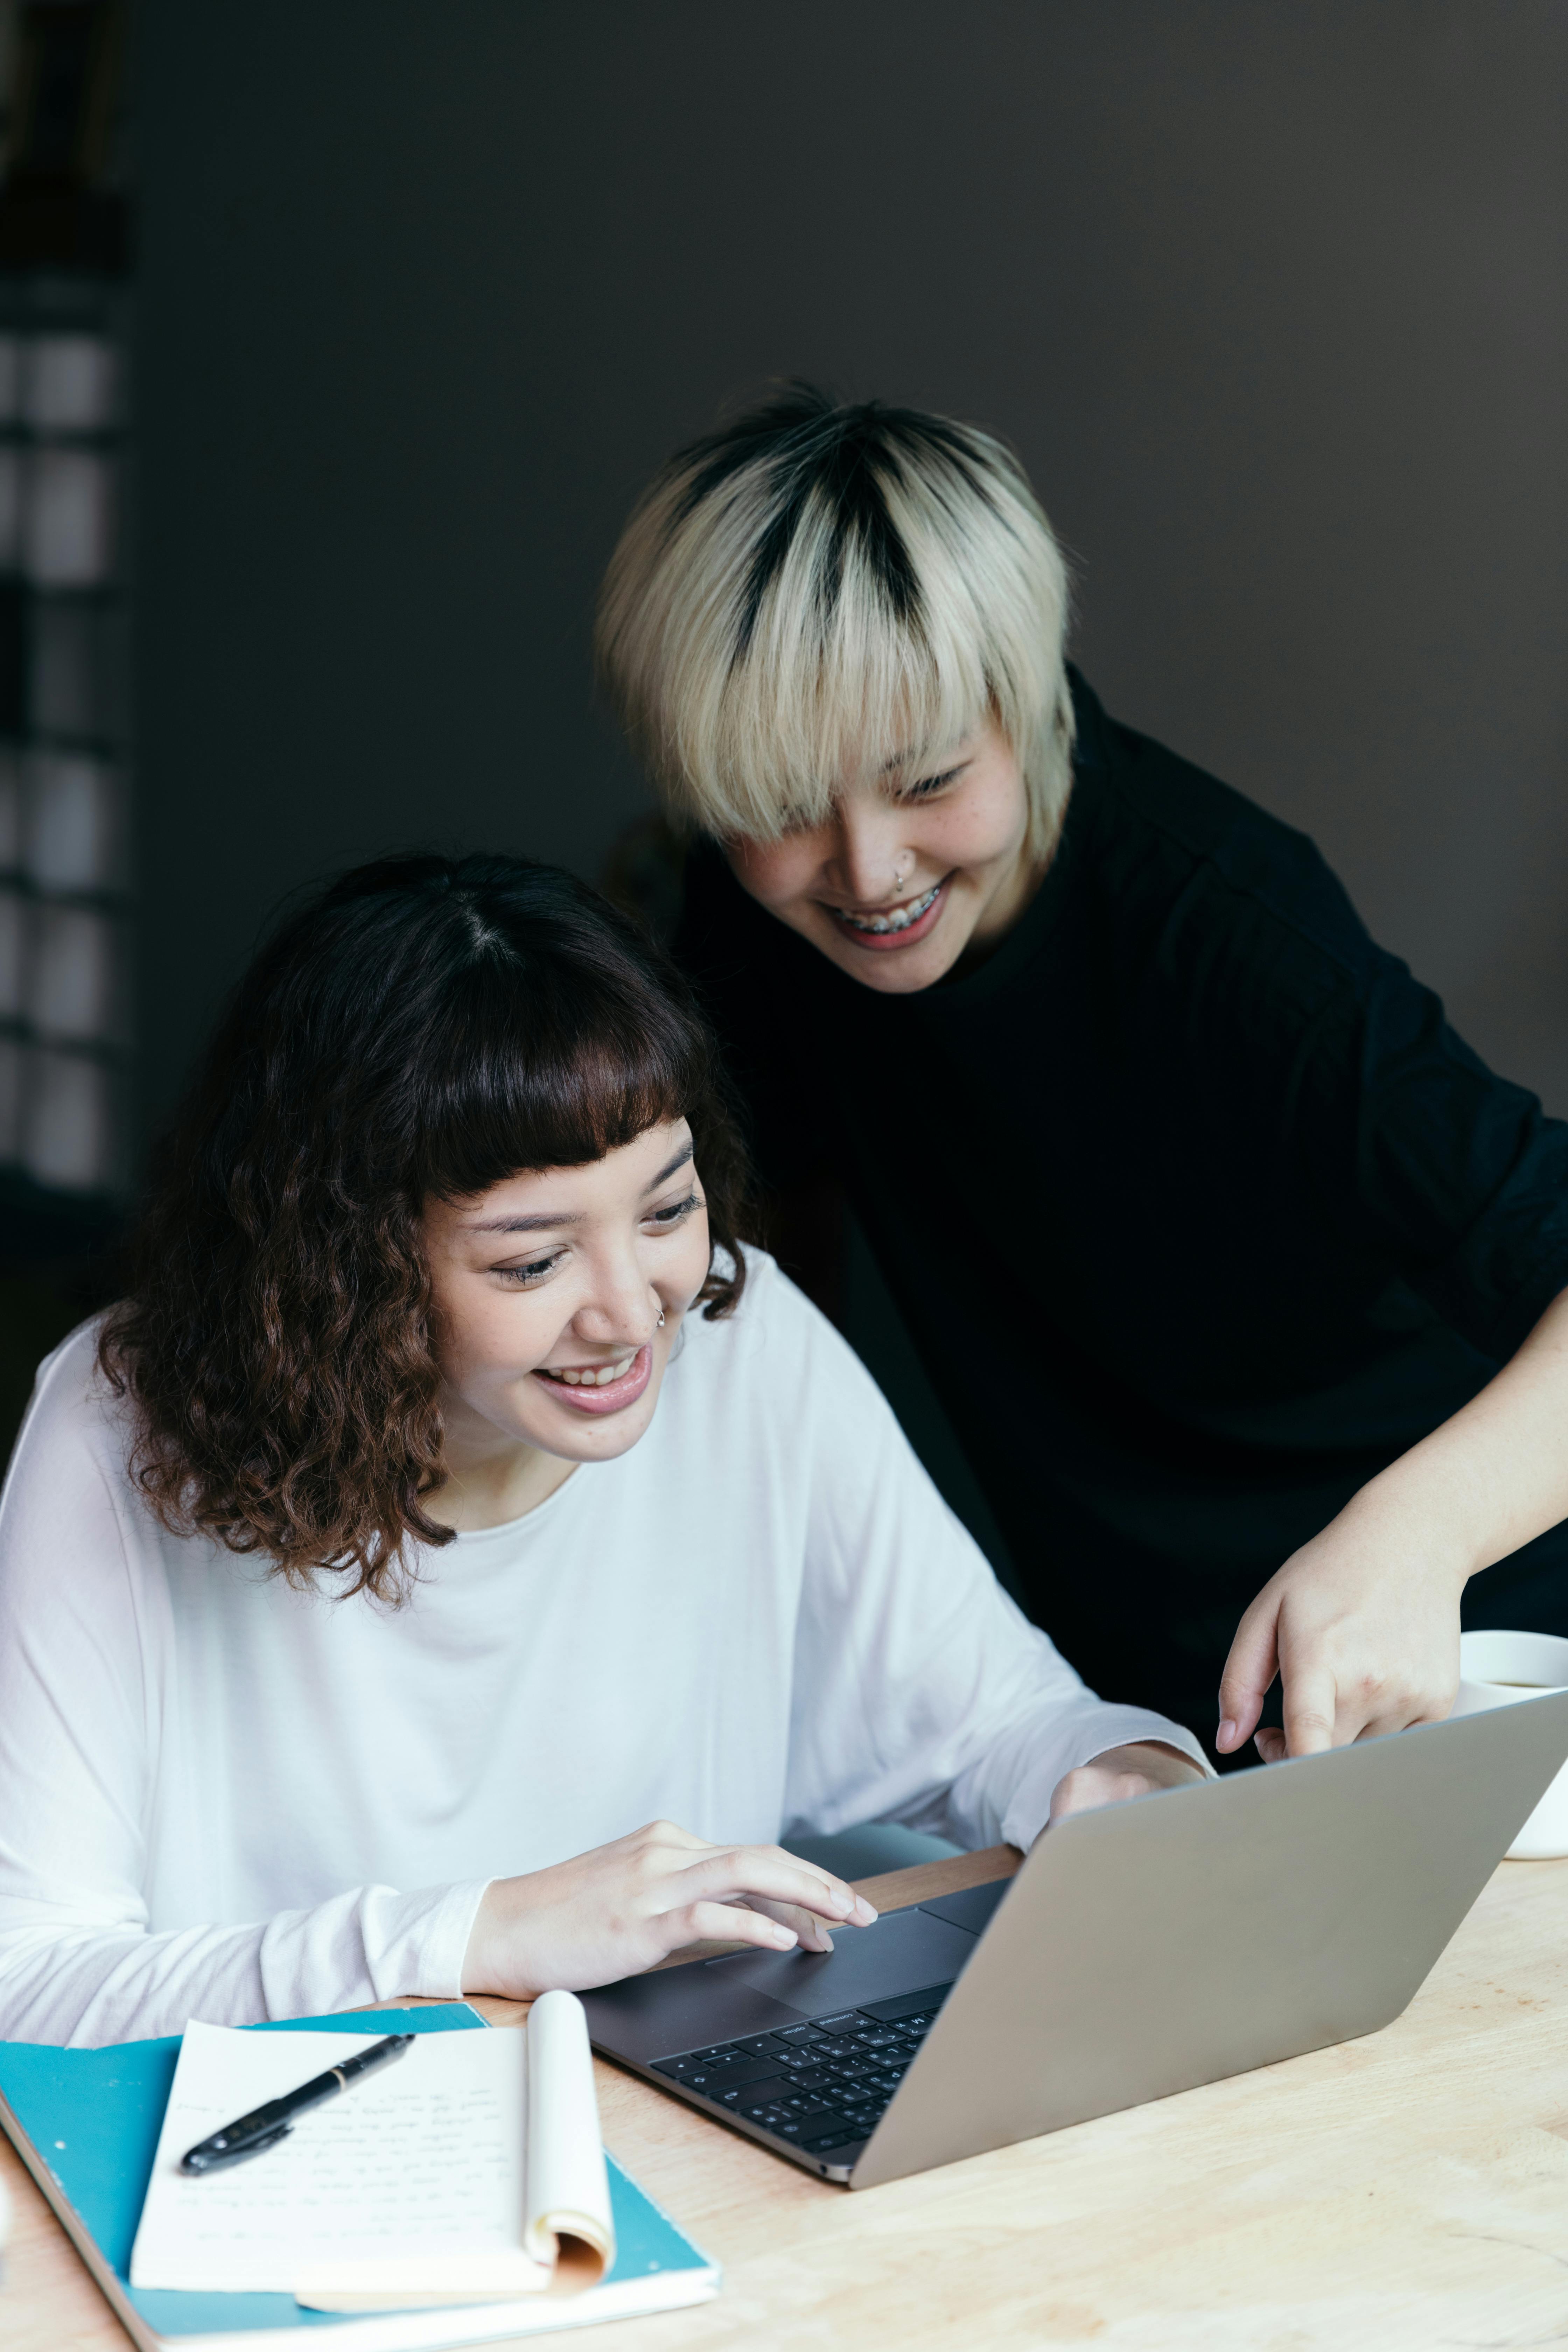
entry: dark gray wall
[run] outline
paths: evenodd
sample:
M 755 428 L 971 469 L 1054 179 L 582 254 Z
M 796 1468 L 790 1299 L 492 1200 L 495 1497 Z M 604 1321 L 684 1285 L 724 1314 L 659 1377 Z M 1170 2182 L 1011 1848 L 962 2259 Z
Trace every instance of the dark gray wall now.
M 805 0 L 765 12 L 724 1 L 142 0 L 138 108 L 142 191 L 142 977 L 146 1106 L 161 1109 L 269 903 L 308 875 L 411 839 L 522 845 L 592 872 L 639 793 L 591 699 L 585 641 L 595 582 L 630 497 L 668 446 L 707 424 L 719 399 L 776 372 L 805 373 L 988 422 L 1017 443 L 1079 567 L 1079 656 L 1110 704 L 1316 834 L 1379 933 L 1442 988 L 1473 1042 L 1568 1111 L 1568 800 L 1563 796 L 1568 13 L 1554 0 L 1308 0 L 1286 9 L 1247 0 Z

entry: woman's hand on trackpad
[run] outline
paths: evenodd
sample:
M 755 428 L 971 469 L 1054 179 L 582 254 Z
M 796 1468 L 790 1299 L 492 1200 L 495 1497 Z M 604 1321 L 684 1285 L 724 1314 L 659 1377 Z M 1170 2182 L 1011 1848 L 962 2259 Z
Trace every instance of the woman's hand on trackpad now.
M 549 1869 L 492 1882 L 482 1900 L 470 1934 L 461 1974 L 462 1990 L 525 1999 L 549 1989 L 584 1990 L 647 1969 L 691 1943 L 716 1938 L 773 1951 L 832 1949 L 832 1927 L 870 1925 L 876 1910 L 837 1876 L 775 1846 L 717 1846 L 669 1822 L 659 1822 Z

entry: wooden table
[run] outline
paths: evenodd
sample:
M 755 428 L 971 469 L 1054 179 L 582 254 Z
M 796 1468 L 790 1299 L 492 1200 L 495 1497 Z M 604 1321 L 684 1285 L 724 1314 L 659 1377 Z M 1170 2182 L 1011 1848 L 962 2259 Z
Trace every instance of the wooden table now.
M 614 2352 L 747 2352 L 763 2347 L 921 2352 L 921 2347 L 1115 2347 L 1115 2352 L 1434 2352 L 1434 2347 L 1522 2347 L 1568 2343 L 1568 1864 L 1504 1863 L 1406 2015 L 1378 2034 L 869 2192 L 832 2189 L 609 2064 L 598 2068 L 606 2142 L 725 2270 L 717 2303 L 568 2339 Z M 18 2207 L 8 2283 L 0 2293 L 0 2344 L 6 2352 L 123 2352 L 125 2340 L 8 2145 L 0 2139 L 0 2169 Z M 1017 1858 L 1003 1849 L 863 1883 L 883 1909 L 1005 1874 Z M 514 2021 L 518 2004 L 479 2002 L 496 2023 Z

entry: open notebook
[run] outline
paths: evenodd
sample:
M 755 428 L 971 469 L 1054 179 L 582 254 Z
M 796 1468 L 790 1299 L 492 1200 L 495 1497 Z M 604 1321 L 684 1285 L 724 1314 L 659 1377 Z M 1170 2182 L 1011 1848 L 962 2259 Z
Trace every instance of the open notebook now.
M 0 2122 L 140 2352 L 305 2352 L 300 2330 L 331 2330 L 319 2352 L 430 2352 L 692 2305 L 710 2298 L 719 2287 L 719 2272 L 609 2156 L 605 2157 L 615 2238 L 614 2264 L 599 2284 L 576 2294 L 529 2293 L 503 2302 L 418 2304 L 352 2315 L 307 2307 L 289 2292 L 167 2290 L 132 2285 L 130 2264 L 182 2044 L 178 2036 L 89 2050 L 0 2042 Z M 307 2033 L 312 2056 L 304 2075 L 319 2072 L 324 2036 L 377 2039 L 393 2032 L 440 2039 L 513 2041 L 510 2032 L 489 2032 L 474 2010 L 458 2003 L 292 2021 L 245 2030 L 258 2042 Z M 365 2082 L 335 2105 L 368 2095 Z M 232 2175 L 260 2169 L 261 2158 Z
M 573 1994 L 554 1991 L 535 2002 L 525 2031 L 421 2037 L 395 2063 L 298 2119 L 287 2138 L 252 2159 L 200 2178 L 180 2171 L 183 2153 L 238 2116 L 280 2095 L 364 2047 L 362 2037 L 280 2032 L 266 2036 L 193 2021 L 184 2034 L 131 2263 L 132 2285 L 147 2289 L 289 2293 L 310 2307 L 350 2312 L 577 2291 L 597 2284 L 614 2262 L 615 2237 L 584 2013 Z

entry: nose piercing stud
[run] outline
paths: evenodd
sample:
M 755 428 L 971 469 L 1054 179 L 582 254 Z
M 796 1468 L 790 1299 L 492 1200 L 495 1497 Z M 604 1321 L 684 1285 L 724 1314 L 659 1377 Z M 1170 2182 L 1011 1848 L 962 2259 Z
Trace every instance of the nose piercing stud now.
M 665 1310 L 661 1307 L 658 1313 L 658 1328 L 664 1328 L 666 1321 Z

